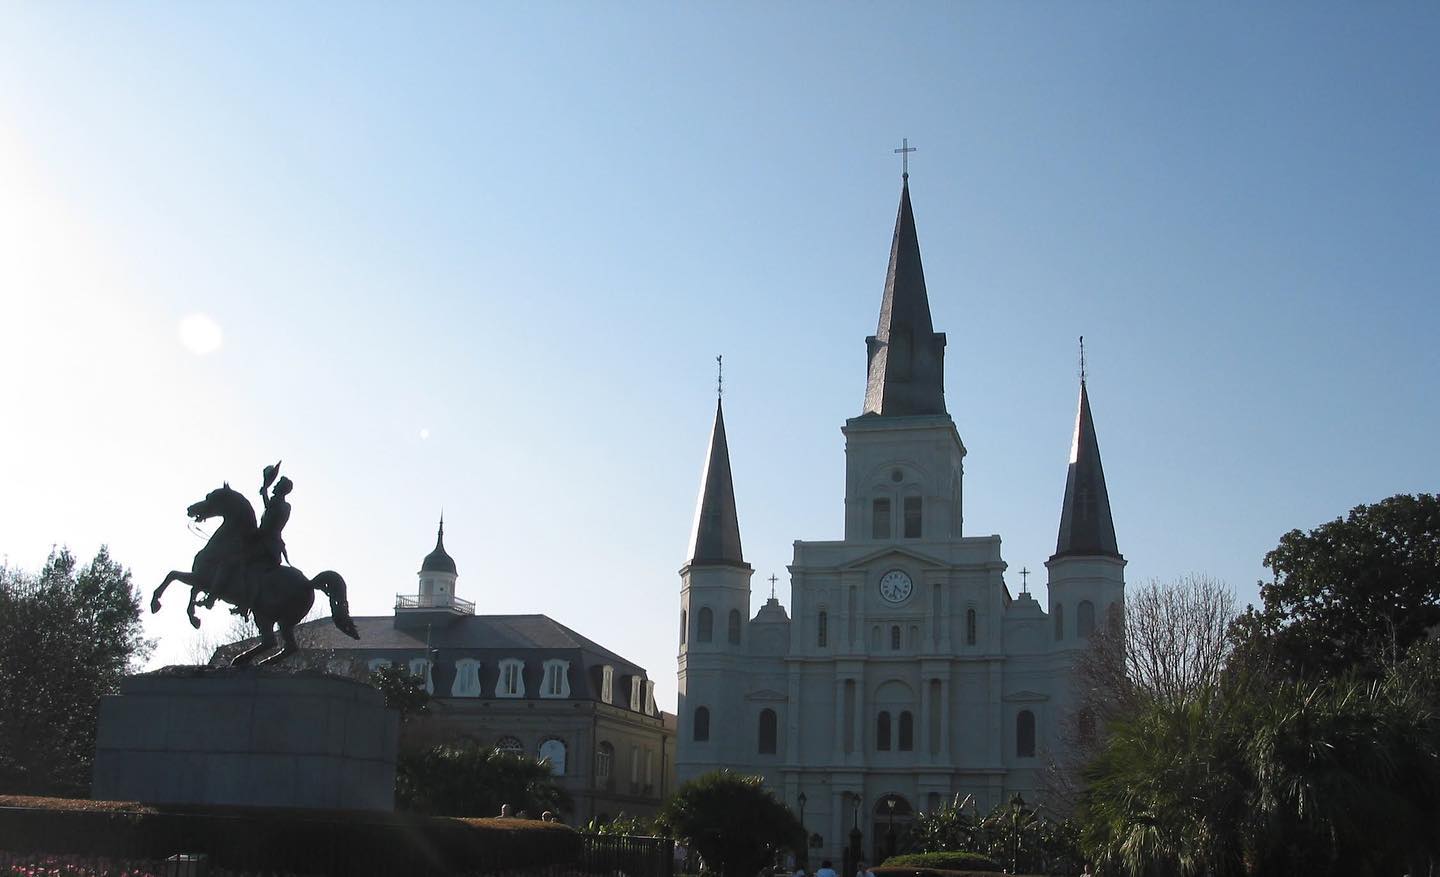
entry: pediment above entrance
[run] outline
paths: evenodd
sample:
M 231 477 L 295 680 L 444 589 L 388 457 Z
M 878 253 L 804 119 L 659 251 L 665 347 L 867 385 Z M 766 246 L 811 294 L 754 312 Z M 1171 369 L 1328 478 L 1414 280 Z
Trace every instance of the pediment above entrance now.
M 867 567 L 882 559 L 906 560 L 923 568 L 947 568 L 950 564 L 939 558 L 907 548 L 890 545 L 846 561 L 838 565 L 839 569 L 848 570 Z

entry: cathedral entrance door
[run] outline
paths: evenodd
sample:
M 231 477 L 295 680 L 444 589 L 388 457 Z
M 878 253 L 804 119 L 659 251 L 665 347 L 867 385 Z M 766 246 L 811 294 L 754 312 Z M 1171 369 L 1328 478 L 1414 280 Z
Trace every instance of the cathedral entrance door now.
M 904 797 L 892 793 L 881 797 L 873 808 L 872 841 L 872 861 L 877 864 L 892 856 L 909 850 L 911 829 L 914 819 L 914 809 Z

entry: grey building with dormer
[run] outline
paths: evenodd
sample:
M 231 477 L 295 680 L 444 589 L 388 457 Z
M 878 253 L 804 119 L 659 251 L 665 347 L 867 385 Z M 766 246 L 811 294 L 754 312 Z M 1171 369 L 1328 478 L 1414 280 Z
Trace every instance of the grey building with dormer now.
M 442 519 L 435 547 L 422 561 L 416 593 L 397 595 L 392 615 L 355 617 L 359 641 L 344 636 L 327 618 L 301 624 L 296 635 L 308 658 L 333 672 L 362 677 L 384 665 L 400 666 L 421 678 L 432 699 L 429 717 L 405 727 L 402 749 L 469 740 L 547 761 L 574 800 L 575 810 L 564 817 L 573 824 L 655 812 L 673 787 L 675 716 L 661 711 L 654 700 L 654 686 L 644 669 L 546 615 L 475 615 L 475 604 L 457 595 L 458 567 L 444 547 Z
M 752 569 L 743 556 L 723 411 L 717 407 L 687 560 L 680 570 L 677 773 L 681 781 L 718 767 L 759 774 L 804 820 L 817 854 L 838 859 L 852 826 L 862 830 L 867 855 L 882 856 L 892 820 L 902 835 L 915 812 L 970 794 L 984 810 L 1019 792 L 1031 801 L 1043 796 L 1042 769 L 1065 745 L 1074 702 L 1071 665 L 1096 625 L 1123 613 L 1125 583 L 1083 370 L 1056 548 L 1048 563 L 1048 606 L 1009 588 L 999 535 L 966 534 L 963 499 L 966 449 L 944 400 L 945 337 L 932 324 L 907 176 L 902 188 L 876 333 L 866 339 L 867 377 L 861 413 L 845 421 L 845 513 L 841 540 L 794 542 L 790 613 L 773 597 L 749 617 Z

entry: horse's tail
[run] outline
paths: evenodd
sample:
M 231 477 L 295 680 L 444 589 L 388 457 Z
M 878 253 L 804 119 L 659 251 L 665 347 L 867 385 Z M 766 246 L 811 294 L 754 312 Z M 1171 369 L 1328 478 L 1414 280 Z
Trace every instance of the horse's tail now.
M 346 584 L 342 576 L 336 572 L 327 570 L 318 574 L 311 581 L 311 585 L 329 597 L 333 622 L 338 629 L 352 638 L 359 639 L 359 635 L 349 611 Z

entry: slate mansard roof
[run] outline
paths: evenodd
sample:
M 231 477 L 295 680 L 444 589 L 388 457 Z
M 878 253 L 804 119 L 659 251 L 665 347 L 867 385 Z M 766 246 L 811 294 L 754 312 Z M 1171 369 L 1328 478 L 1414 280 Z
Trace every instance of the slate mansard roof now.
M 429 628 L 397 628 L 392 615 L 354 617 L 361 638 L 354 641 L 335 628 L 329 617 L 301 624 L 296 631 L 308 650 L 331 650 L 341 657 L 384 658 L 403 665 L 408 659 L 423 656 L 428 648 L 438 652 L 434 674 L 436 695 L 443 696 L 450 690 L 455 662 L 465 657 L 480 660 L 487 680 L 503 657 L 523 659 L 526 699 L 538 699 L 545 660 L 556 658 L 570 661 L 571 699 L 600 700 L 600 668 L 607 665 L 613 667 L 616 704 L 628 704 L 628 689 L 621 690 L 621 680 L 630 675 L 647 679 L 646 670 L 543 614 L 462 616 Z

